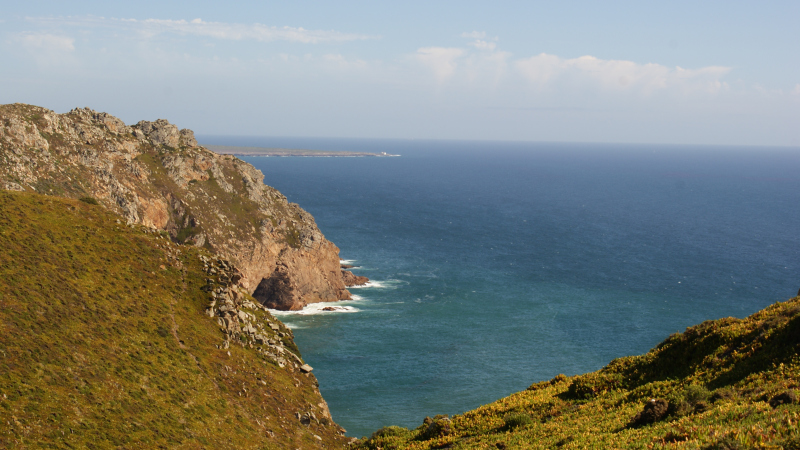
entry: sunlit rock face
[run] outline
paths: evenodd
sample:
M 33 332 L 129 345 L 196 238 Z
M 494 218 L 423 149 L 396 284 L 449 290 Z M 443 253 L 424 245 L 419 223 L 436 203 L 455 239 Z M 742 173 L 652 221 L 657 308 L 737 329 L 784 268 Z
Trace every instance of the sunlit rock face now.
M 219 155 L 199 146 L 191 130 L 181 129 L 165 120 L 143 121 L 131 126 L 108 114 L 85 108 L 62 114 L 31 105 L 14 104 L 0 106 L 0 188 L 27 191 L 73 198 L 92 197 L 109 209 L 119 213 L 130 223 L 136 223 L 167 232 L 174 241 L 208 248 L 229 260 L 241 271 L 243 286 L 268 308 L 297 310 L 309 303 L 350 299 L 346 286 L 347 281 L 364 283 L 342 272 L 337 247 L 323 236 L 311 215 L 264 183 L 264 175 L 251 165 L 229 155 Z

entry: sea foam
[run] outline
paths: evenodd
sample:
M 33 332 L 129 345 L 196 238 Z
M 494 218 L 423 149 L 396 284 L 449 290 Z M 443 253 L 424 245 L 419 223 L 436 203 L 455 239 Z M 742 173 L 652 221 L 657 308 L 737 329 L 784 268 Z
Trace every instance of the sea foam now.
M 400 280 L 386 280 L 382 281 L 378 280 L 371 280 L 366 283 L 367 284 L 361 285 L 348 286 L 347 289 L 376 288 L 381 288 L 396 289 L 399 284 L 404 283 Z
M 353 306 L 346 306 L 341 304 L 344 302 L 321 302 L 319 303 L 313 303 L 305 306 L 302 310 L 294 311 L 269 310 L 271 314 L 278 317 L 285 316 L 298 316 L 324 314 L 337 313 L 353 313 L 361 311 Z M 353 296 L 355 301 L 357 296 Z M 347 302 L 351 304 L 352 300 Z M 360 296 L 358 300 L 362 299 Z

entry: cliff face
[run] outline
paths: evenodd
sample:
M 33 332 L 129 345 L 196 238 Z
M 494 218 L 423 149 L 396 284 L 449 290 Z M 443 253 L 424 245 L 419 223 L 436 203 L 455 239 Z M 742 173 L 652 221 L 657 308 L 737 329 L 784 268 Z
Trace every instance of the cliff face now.
M 129 127 L 113 116 L 84 108 L 61 114 L 29 104 L 0 105 L 0 188 L 76 198 L 93 197 L 109 209 L 123 216 L 127 221 L 168 232 L 173 241 L 207 248 L 230 260 L 242 273 L 242 285 L 267 307 L 295 311 L 310 303 L 350 299 L 345 283 L 353 278 L 341 270 L 336 246 L 323 237 L 312 216 L 274 189 L 263 184 L 263 174 L 252 166 L 230 155 L 218 155 L 198 145 L 191 130 L 179 129 L 165 120 L 143 121 Z

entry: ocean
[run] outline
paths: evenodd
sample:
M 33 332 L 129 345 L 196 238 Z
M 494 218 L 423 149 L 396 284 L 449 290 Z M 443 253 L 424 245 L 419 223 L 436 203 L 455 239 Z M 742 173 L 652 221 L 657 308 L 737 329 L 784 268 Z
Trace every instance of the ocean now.
M 313 368 L 335 421 L 359 438 L 387 425 L 418 426 L 426 415 L 462 413 L 562 373 L 572 375 L 597 370 L 616 357 L 644 353 L 670 335 L 702 321 L 729 316 L 744 317 L 772 303 L 796 296 L 800 287 L 800 149 L 591 144 L 270 138 L 208 136 L 199 138 L 205 144 L 385 152 L 402 156 L 383 158 L 243 157 L 265 174 L 265 181 L 312 214 L 323 233 L 341 249 L 341 257 L 373 281 L 368 287 L 351 289 L 356 300 L 341 303 L 346 312 L 322 312 L 318 306 L 299 313 L 277 313 L 293 330 L 304 358 Z

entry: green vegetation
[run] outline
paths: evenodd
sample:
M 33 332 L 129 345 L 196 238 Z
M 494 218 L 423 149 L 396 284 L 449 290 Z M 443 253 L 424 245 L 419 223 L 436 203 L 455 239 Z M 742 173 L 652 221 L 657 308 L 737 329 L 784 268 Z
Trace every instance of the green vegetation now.
M 342 440 L 335 425 L 323 418 L 302 424 L 296 414 L 309 411 L 321 401 L 313 377 L 278 365 L 248 345 L 221 346 L 224 336 L 216 319 L 204 314 L 210 295 L 202 290 L 207 283 L 200 256 L 204 250 L 174 244 L 162 234 L 124 225 L 118 216 L 85 202 L 19 192 L 0 191 L 0 416 L 0 448 L 301 448 L 340 447 Z M 288 349 L 296 349 L 286 333 L 282 333 Z M 260 310 L 249 313 L 262 318 L 270 314 Z
M 92 205 L 98 205 L 99 203 L 95 198 L 86 196 L 88 197 L 82 197 L 78 199 L 79 201 Z
M 462 448 L 507 449 L 550 448 L 587 448 L 800 449 L 800 406 L 798 396 L 800 389 L 800 301 L 799 297 L 769 307 L 745 319 L 727 318 L 703 323 L 671 336 L 645 355 L 616 359 L 599 371 L 572 377 L 560 375 L 549 381 L 535 383 L 526 390 L 460 415 L 426 418 L 421 426 L 412 430 L 396 427 L 383 428 L 354 446 L 360 449 L 409 449 Z

